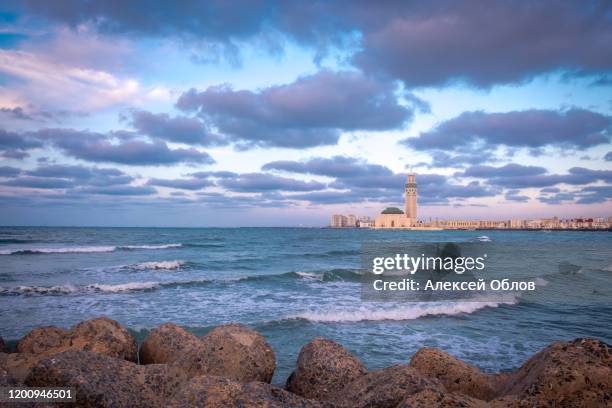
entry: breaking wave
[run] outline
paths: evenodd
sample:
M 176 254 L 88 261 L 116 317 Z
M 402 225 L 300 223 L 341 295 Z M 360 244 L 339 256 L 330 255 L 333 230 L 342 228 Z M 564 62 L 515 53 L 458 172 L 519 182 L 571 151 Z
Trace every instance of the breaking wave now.
M 371 321 L 394 320 L 414 320 L 422 317 L 431 316 L 447 315 L 470 314 L 484 308 L 490 307 L 494 308 L 504 304 L 516 304 L 516 299 L 510 301 L 492 302 L 450 302 L 441 304 L 423 303 L 414 303 L 409 306 L 402 306 L 394 308 L 372 308 L 362 307 L 355 309 L 348 310 L 316 311 L 306 312 L 290 317 L 292 319 L 302 319 L 317 322 L 348 322 Z
M 485 235 L 480 236 L 476 237 L 476 240 L 480 242 L 492 242 L 492 239 L 489 237 Z
M 182 244 L 178 243 L 176 244 L 148 245 L 105 246 L 86 246 L 64 247 L 51 247 L 31 248 L 33 247 L 22 248 L 4 249 L 0 250 L 0 255 L 26 255 L 43 254 L 66 253 L 96 253 L 113 252 L 119 250 L 147 250 L 160 249 L 177 248 L 182 246 Z
M 185 265 L 185 261 L 176 260 L 172 261 L 147 262 L 145 262 L 123 266 L 119 269 L 142 270 L 167 270 L 180 269 Z

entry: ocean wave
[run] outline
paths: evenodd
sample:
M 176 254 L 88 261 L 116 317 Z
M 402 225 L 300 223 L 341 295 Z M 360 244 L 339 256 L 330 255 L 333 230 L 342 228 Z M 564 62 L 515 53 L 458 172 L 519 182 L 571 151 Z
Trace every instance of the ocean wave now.
M 0 287 L 0 296 L 37 295 L 57 295 L 80 294 L 100 292 L 105 293 L 110 293 L 133 292 L 155 290 L 161 288 L 167 288 L 193 286 L 207 284 L 213 281 L 206 279 L 200 280 L 192 280 L 158 282 L 156 281 L 134 282 L 129 282 L 117 284 L 106 284 L 96 283 L 78 286 L 70 284 L 45 287 L 46 286 L 27 286 L 5 287 Z
M 302 319 L 317 322 L 348 322 L 371 321 L 396 320 L 413 320 L 424 317 L 431 316 L 447 315 L 470 314 L 484 308 L 490 307 L 494 308 L 504 304 L 516 304 L 516 299 L 512 300 L 496 302 L 451 302 L 442 304 L 420 303 L 413 303 L 409 306 L 404 306 L 393 308 L 372 308 L 362 307 L 355 309 L 348 310 L 314 311 L 306 312 L 288 317 L 291 319 Z
M 492 242 L 491 238 L 485 235 L 483 235 L 475 238 L 477 241 L 482 242 Z
M 178 248 L 183 246 L 183 244 L 179 243 L 173 243 L 171 244 L 149 245 L 131 245 L 119 246 L 116 248 L 121 249 L 128 250 L 149 249 L 161 249 Z
M 540 277 L 536 277 L 534 281 L 535 285 L 538 286 L 543 287 L 548 285 L 549 283 L 550 282 L 545 279 Z
M 98 253 L 113 252 L 119 250 L 143 250 L 160 249 L 177 248 L 182 246 L 182 244 L 178 243 L 176 244 L 148 245 L 136 245 L 114 246 L 85 246 L 63 247 L 40 247 L 36 248 L 30 247 L 7 249 L 0 250 L 0 255 L 26 255 L 45 254 L 68 253 Z
M 185 266 L 185 261 L 177 260 L 172 261 L 145 262 L 140 263 L 121 266 L 120 269 L 141 270 L 168 270 L 179 269 Z
M 311 281 L 329 282 L 342 281 L 349 281 L 354 282 L 360 280 L 362 275 L 358 270 L 348 269 L 334 269 L 321 272 L 311 272 L 295 271 L 276 274 L 271 274 L 250 276 L 232 279 L 236 281 L 263 281 L 283 279 L 297 279 Z
M 0 255 L 18 255 L 41 254 L 64 253 L 90 253 L 113 252 L 118 248 L 114 246 L 82 246 L 80 247 L 68 247 L 46 248 L 21 248 L 0 250 Z

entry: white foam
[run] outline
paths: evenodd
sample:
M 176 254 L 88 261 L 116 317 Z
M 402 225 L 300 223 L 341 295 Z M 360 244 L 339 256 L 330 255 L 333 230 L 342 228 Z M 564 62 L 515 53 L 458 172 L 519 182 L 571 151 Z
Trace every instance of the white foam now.
M 153 245 L 131 245 L 121 246 L 118 248 L 127 249 L 162 249 L 175 248 L 182 247 L 182 243 L 177 243 L 173 244 Z
M 105 292 L 113 293 L 129 291 L 144 290 L 151 289 L 155 288 L 161 284 L 158 282 L 129 282 L 122 284 L 95 284 L 87 285 L 86 288 L 100 291 Z
M 414 320 L 425 316 L 448 315 L 455 315 L 465 313 L 469 314 L 481 309 L 488 307 L 497 307 L 502 304 L 515 304 L 516 300 L 511 301 L 497 302 L 452 302 L 440 304 L 424 303 L 411 303 L 410 306 L 404 306 L 392 308 L 370 308 L 364 307 L 348 310 L 322 311 L 308 312 L 293 316 L 291 318 L 303 319 L 320 322 L 347 322 L 370 321 L 393 320 Z
M 0 287 L 0 294 L 6 295 L 35 294 L 67 294 L 76 292 L 80 289 L 73 285 L 68 284 L 66 285 L 60 285 L 48 287 L 40 286 L 28 286 L 6 287 Z
M 166 270 L 179 269 L 186 263 L 183 261 L 176 260 L 172 261 L 147 262 L 146 262 L 124 266 L 123 265 L 122 269 L 145 270 Z
M 319 281 L 323 280 L 323 276 L 324 275 L 315 273 L 307 272 L 298 272 L 300 271 L 296 272 L 297 275 L 304 279 L 311 280 L 315 280 Z
M 550 282 L 545 279 L 540 277 L 536 277 L 534 281 L 536 286 L 540 286 L 543 287 L 548 285 L 549 283 Z
M 481 242 L 492 242 L 492 241 L 488 236 L 485 235 L 481 236 L 480 236 L 475 239 Z
M 24 247 L 12 249 L 0 250 L 0 255 L 7 255 L 23 253 L 38 253 L 42 254 L 57 253 L 91 253 L 112 252 L 116 250 L 116 246 L 82 246 L 78 247 L 59 247 L 55 248 L 51 247 L 41 247 L 37 248 L 29 247 Z

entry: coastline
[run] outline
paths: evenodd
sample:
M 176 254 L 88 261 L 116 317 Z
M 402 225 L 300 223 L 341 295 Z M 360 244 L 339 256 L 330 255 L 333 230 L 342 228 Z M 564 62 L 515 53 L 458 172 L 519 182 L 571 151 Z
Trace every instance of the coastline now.
M 295 367 L 284 386 L 270 384 L 276 365 L 275 351 L 261 334 L 240 324 L 228 324 L 216 327 L 203 336 L 197 336 L 169 322 L 151 330 L 139 347 L 133 336 L 114 320 L 103 317 L 82 322 L 68 330 L 48 326 L 33 330 L 18 341 L 14 351 L 0 354 L 0 386 L 71 387 L 75 388 L 77 406 L 121 407 L 194 406 L 221 407 L 228 406 L 317 407 L 453 407 L 571 406 L 576 407 L 609 406 L 612 393 L 612 347 L 601 340 L 586 338 L 556 342 L 536 353 L 518 368 L 508 372 L 487 374 L 440 349 L 423 347 L 413 355 L 406 355 L 404 363 L 372 371 L 340 344 L 328 339 L 314 338 L 304 345 L 296 357 Z

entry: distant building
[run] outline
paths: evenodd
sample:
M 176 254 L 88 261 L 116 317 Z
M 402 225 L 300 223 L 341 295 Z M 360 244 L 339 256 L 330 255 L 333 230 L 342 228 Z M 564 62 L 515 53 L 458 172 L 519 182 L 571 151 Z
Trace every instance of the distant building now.
M 357 218 L 356 216 L 351 214 L 346 217 L 346 227 L 353 228 L 357 227 Z
M 333 214 L 335 215 L 332 215 L 331 223 L 331 227 L 334 228 L 342 228 L 346 226 L 347 222 L 347 217 L 337 214 Z
M 366 216 L 361 216 L 363 217 L 359 217 L 358 222 L 358 227 L 361 228 L 373 228 L 374 226 L 375 225 L 373 220 Z

